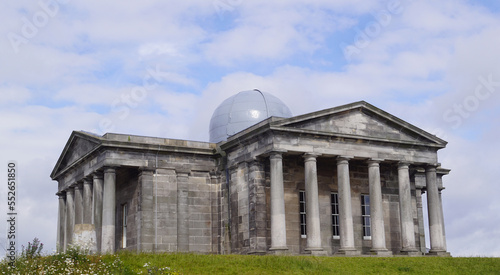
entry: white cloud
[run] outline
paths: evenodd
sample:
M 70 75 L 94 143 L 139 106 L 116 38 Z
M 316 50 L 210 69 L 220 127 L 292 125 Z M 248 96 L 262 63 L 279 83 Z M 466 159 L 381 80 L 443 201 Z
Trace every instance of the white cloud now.
M 28 89 L 24 87 L 6 86 L 4 87 L 0 86 L 0 105 L 15 104 L 23 103 L 27 101 L 28 99 L 32 98 L 32 94 L 31 93 Z

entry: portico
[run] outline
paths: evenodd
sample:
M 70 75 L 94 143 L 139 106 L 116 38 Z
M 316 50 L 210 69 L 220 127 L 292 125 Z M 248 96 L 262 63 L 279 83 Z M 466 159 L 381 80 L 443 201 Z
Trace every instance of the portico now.
M 369 105 L 362 104 L 361 108 L 350 106 L 331 109 L 288 119 L 263 122 L 237 134 L 221 145 L 221 149 L 228 153 L 230 175 L 246 157 L 268 162 L 270 169 L 270 250 L 293 254 L 299 253 L 356 255 L 369 254 L 384 256 L 395 254 L 415 256 L 426 254 L 425 239 L 419 237 L 424 234 L 422 208 L 422 195 L 425 188 L 419 185 L 422 177 L 421 170 L 438 169 L 436 150 L 445 146 L 444 141 Z M 445 240 L 443 228 L 442 207 L 438 202 L 439 194 L 433 186 L 439 180 L 426 172 L 424 176 L 425 184 L 435 189 L 436 197 L 429 199 L 429 203 L 437 203 L 429 208 L 429 219 L 433 219 L 435 231 L 430 233 L 434 240 Z M 330 197 L 327 193 L 334 193 L 338 200 L 338 213 L 331 213 L 338 217 L 339 235 L 335 237 L 332 232 Z M 258 139 L 254 138 L 255 133 L 267 124 L 272 131 L 260 134 Z M 297 208 L 306 205 L 302 216 L 297 215 Z M 299 203 L 299 192 L 305 192 L 305 201 Z M 299 223 L 305 225 L 306 231 L 298 233 Z M 445 253 L 446 249 L 434 244 L 435 249 Z M 368 204 L 363 206 L 362 199 L 367 200 Z M 235 188 L 240 188 L 235 181 Z M 233 183 L 230 176 L 229 185 Z
M 352 207 L 356 204 L 352 201 L 349 165 L 349 160 L 355 157 L 338 156 L 329 158 L 337 161 L 337 188 L 329 191 L 338 193 L 340 225 L 339 248 L 337 254 L 351 255 L 372 254 L 382 256 L 389 256 L 393 254 L 401 254 L 413 256 L 424 255 L 425 251 L 425 241 L 415 239 L 425 232 L 418 225 L 423 222 L 422 218 L 413 214 L 417 212 L 415 206 L 422 203 L 421 198 L 412 198 L 411 193 L 416 191 L 414 180 L 410 183 L 410 169 L 414 174 L 418 170 L 423 169 L 423 164 L 414 166 L 407 163 L 385 161 L 380 159 L 370 159 L 356 162 L 366 164 L 369 183 L 371 233 L 368 239 L 370 244 L 369 251 L 363 251 L 355 241 L 356 237 L 363 234 L 357 226 L 357 233 L 354 229 L 354 219 L 358 218 L 353 215 Z M 269 158 L 271 165 L 271 173 L 279 176 L 271 176 L 270 186 L 271 192 L 271 251 L 279 250 L 283 253 L 289 250 L 287 242 L 287 225 L 283 211 L 285 203 L 285 194 L 283 186 L 283 157 L 287 152 L 273 152 Z M 304 250 L 313 253 L 320 251 L 327 250 L 322 243 L 328 243 L 328 239 L 321 237 L 321 232 L 330 229 L 321 227 L 320 220 L 325 219 L 325 215 L 315 206 L 319 204 L 316 164 L 311 165 L 311 161 L 316 161 L 316 155 L 307 154 L 303 157 L 308 159 L 304 162 L 306 203 L 310 210 L 306 211 L 307 221 L 306 245 Z M 392 217 L 398 221 L 401 234 L 401 239 L 394 242 L 400 242 L 400 249 L 387 250 L 386 235 L 391 233 L 387 231 L 385 223 L 391 223 L 391 218 L 384 214 L 390 211 L 387 206 L 389 198 L 383 199 L 380 175 L 380 164 L 390 167 L 397 173 L 398 199 L 398 217 Z M 429 207 L 429 220 L 433 214 L 436 218 L 436 222 L 431 224 L 439 224 L 438 232 L 430 232 L 432 240 L 444 241 L 440 200 L 435 207 Z M 438 250 L 446 253 L 446 247 L 431 243 L 431 254 Z M 437 183 L 436 179 L 431 177 L 429 180 Z M 275 165 L 278 159 L 280 165 Z M 307 193 L 313 193 L 308 198 Z M 309 202 L 314 202 L 311 208 Z M 307 185 L 308 181 L 313 184 Z

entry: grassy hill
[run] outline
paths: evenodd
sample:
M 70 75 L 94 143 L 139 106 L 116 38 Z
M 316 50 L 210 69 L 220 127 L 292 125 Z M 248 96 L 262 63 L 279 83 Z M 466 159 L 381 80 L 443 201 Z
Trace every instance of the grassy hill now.
M 71 250 L 66 253 L 45 256 L 33 255 L 23 255 L 17 261 L 15 267 L 11 267 L 5 259 L 0 265 L 0 273 L 5 274 L 330 274 L 334 273 L 345 274 L 500 274 L 500 258 L 455 258 L 425 257 L 390 257 L 386 258 L 374 257 L 323 257 L 301 256 L 262 256 L 177 254 L 121 253 L 113 255 L 85 255 L 76 250 Z

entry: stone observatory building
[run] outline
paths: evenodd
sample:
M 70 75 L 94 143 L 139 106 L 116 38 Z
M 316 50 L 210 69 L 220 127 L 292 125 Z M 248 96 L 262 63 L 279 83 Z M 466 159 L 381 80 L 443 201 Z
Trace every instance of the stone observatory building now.
M 59 207 L 57 240 L 59 249 L 64 250 L 73 244 L 85 246 L 96 252 L 107 253 L 125 249 L 133 251 L 258 254 L 369 255 L 447 255 L 441 193 L 443 189 L 442 178 L 449 170 L 440 168 L 436 152 L 447 145 L 445 141 L 366 102 L 362 101 L 302 115 L 294 116 L 281 100 L 265 92 L 252 90 L 239 93 L 227 99 L 214 111 L 210 124 L 210 142 L 204 142 L 108 133 L 101 136 L 82 131 L 73 131 L 51 174 L 51 178 L 58 182 Z M 421 198 L 425 193 L 429 217 L 424 217 Z M 428 219 L 430 243 L 426 245 L 424 219 Z

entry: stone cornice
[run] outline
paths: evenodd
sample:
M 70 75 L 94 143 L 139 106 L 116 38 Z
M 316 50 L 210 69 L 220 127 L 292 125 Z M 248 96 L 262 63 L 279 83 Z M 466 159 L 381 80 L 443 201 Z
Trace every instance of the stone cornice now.
M 413 147 L 422 147 L 433 148 L 438 150 L 446 147 L 447 142 L 405 121 L 382 110 L 364 101 L 360 101 L 349 104 L 289 118 L 285 118 L 271 117 L 244 130 L 228 138 L 228 140 L 219 143 L 221 150 L 225 151 L 240 144 L 244 144 L 256 136 L 266 132 L 279 133 L 287 133 L 329 138 L 348 139 L 363 141 L 373 143 Z M 361 110 L 375 115 L 421 138 L 417 141 L 402 140 L 387 138 L 373 137 L 362 135 L 319 131 L 315 130 L 294 128 L 292 125 L 305 121 L 332 115 L 343 112 Z
M 175 153 L 192 154 L 213 156 L 217 155 L 215 144 L 211 143 L 169 139 L 136 136 L 116 134 L 112 134 L 108 133 L 101 137 L 81 131 L 73 131 L 51 174 L 51 178 L 55 180 L 68 171 L 91 157 L 95 157 L 96 153 L 102 150 L 117 149 L 140 151 L 163 153 Z M 65 157 L 69 152 L 70 148 L 74 141 L 79 138 L 90 141 L 96 146 L 65 167 L 61 169 L 61 165 Z

